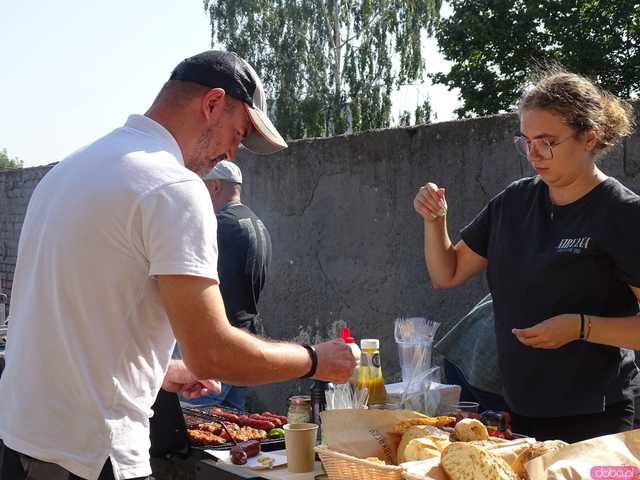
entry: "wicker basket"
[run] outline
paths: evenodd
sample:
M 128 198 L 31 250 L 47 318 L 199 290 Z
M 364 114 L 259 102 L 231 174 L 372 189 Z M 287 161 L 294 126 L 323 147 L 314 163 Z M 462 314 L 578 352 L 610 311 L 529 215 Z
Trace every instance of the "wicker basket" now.
M 314 447 L 322 462 L 324 468 L 330 480 L 343 480 L 347 479 L 358 480 L 402 480 L 403 468 L 393 465 L 380 465 L 348 455 L 336 452 L 329 449 L 324 445 Z

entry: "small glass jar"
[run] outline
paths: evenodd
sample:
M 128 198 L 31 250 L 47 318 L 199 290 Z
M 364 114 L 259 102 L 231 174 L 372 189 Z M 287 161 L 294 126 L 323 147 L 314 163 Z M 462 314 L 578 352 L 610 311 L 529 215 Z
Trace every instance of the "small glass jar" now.
M 311 423 L 312 415 L 311 396 L 303 395 L 298 396 L 293 396 L 289 398 L 289 403 L 287 417 L 289 425 L 290 424 Z

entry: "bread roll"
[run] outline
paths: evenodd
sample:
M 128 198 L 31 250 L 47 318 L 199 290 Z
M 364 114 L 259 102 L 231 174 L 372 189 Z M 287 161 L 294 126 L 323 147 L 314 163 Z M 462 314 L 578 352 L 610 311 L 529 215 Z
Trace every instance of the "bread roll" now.
M 469 442 L 467 443 L 469 443 L 482 448 L 489 449 L 490 449 L 497 446 L 499 444 L 497 443 L 496 443 L 491 440 L 474 440 Z
M 548 441 L 538 442 L 523 451 L 511 465 L 516 474 L 525 479 L 529 477 L 524 466 L 528 462 L 533 459 L 548 453 L 556 452 L 568 444 L 559 440 L 550 440 Z
M 438 417 L 422 417 L 412 418 L 400 421 L 394 428 L 394 433 L 399 434 L 403 434 L 413 426 L 425 425 L 437 427 L 452 425 L 456 421 L 455 417 L 442 416 Z
M 467 443 L 459 442 L 455 442 L 445 448 L 441 457 L 441 465 L 451 480 L 518 480 L 518 477 L 511 468 L 505 461 L 482 448 Z
M 489 440 L 489 435 L 486 426 L 478 420 L 469 418 L 467 418 L 460 421 L 455 425 L 454 432 L 458 441 L 466 442 L 480 440 Z
M 495 443 L 490 441 L 474 442 L 468 442 L 484 448 L 492 454 L 500 457 L 513 467 L 513 464 L 521 453 L 535 443 L 536 443 L 534 439 L 522 438 L 524 439 L 520 439 L 509 441 L 505 441 L 502 443 Z M 493 443 L 491 446 L 483 445 L 479 445 L 479 443 Z
M 426 460 L 431 458 L 440 457 L 441 451 L 432 439 L 428 438 L 415 438 L 408 443 L 403 452 L 403 462 Z
M 429 438 L 438 449 L 438 453 L 449 443 L 448 438 L 448 433 L 443 431 L 436 427 L 425 425 L 410 427 L 403 435 L 397 450 L 398 463 L 408 461 L 405 456 L 405 452 L 410 442 L 415 439 L 420 438 Z

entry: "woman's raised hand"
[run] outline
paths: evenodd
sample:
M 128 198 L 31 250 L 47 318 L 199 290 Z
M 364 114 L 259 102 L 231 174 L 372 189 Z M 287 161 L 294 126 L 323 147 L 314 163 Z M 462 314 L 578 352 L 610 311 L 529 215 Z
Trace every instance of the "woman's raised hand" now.
M 433 222 L 440 218 L 445 216 L 447 212 L 447 203 L 445 197 L 445 188 L 438 187 L 436 184 L 428 182 L 419 189 L 414 200 L 414 207 L 417 213 L 421 215 L 427 222 Z

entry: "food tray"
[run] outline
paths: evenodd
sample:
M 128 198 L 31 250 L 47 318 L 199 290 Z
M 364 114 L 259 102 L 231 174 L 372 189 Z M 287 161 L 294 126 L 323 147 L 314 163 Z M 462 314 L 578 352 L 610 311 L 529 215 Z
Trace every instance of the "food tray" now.
M 207 406 L 189 407 L 182 406 L 186 427 L 191 428 L 199 423 L 210 422 L 221 422 L 223 419 L 210 413 L 211 407 Z M 260 441 L 262 451 L 268 452 L 270 451 L 281 450 L 285 448 L 284 438 L 278 439 L 265 439 Z M 191 449 L 203 451 L 206 450 L 226 450 L 231 448 L 235 444 L 230 441 L 226 443 L 218 445 L 199 445 L 191 444 Z M 245 415 L 248 413 L 228 408 L 222 408 L 226 412 L 241 415 Z

